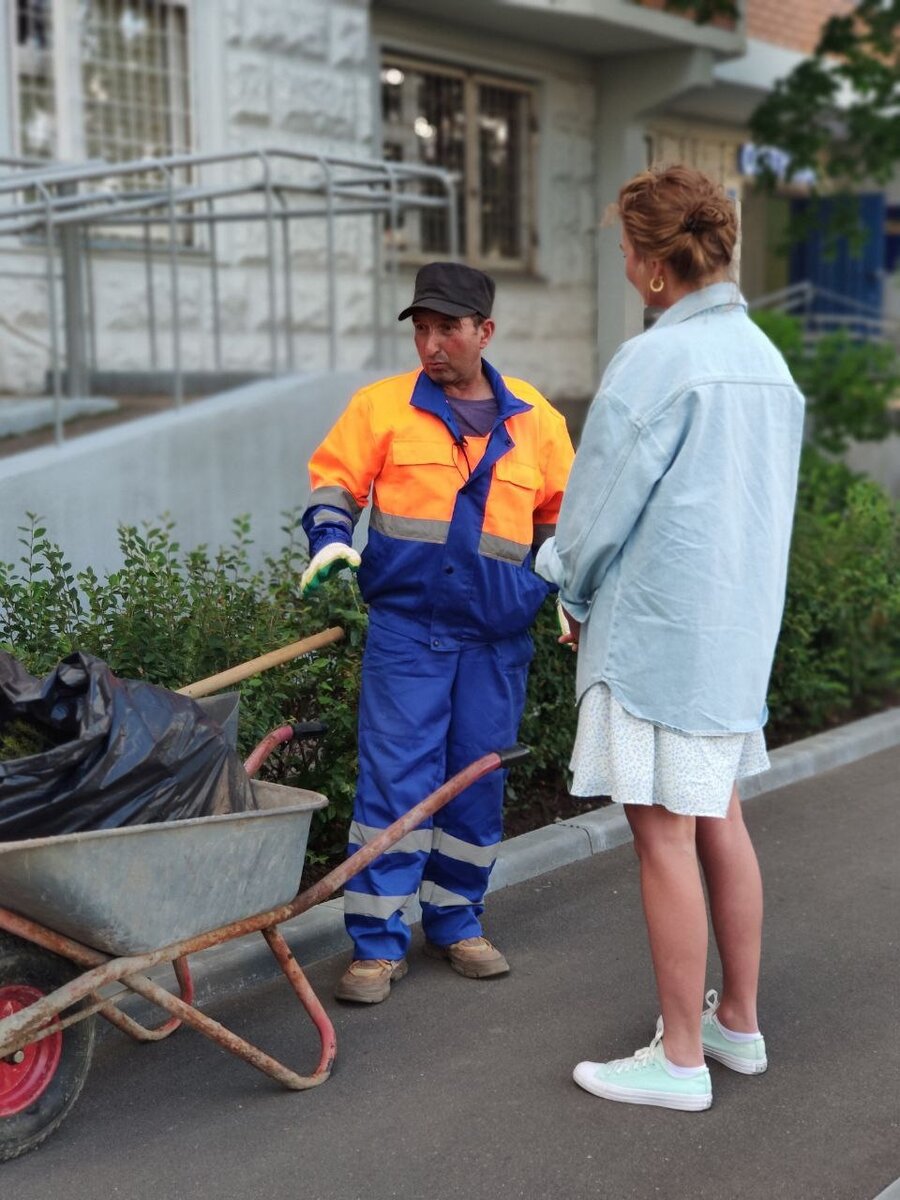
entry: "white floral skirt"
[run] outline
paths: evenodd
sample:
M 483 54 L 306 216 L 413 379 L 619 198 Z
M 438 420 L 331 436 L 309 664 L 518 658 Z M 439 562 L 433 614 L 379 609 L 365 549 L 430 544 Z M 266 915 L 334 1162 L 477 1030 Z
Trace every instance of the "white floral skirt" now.
M 685 734 L 662 727 L 628 713 L 612 694 L 605 682 L 592 685 L 580 700 L 576 740 L 569 765 L 574 777 L 569 791 L 576 796 L 610 795 L 613 800 L 624 804 L 649 805 L 658 804 L 678 815 L 725 817 L 735 781 L 770 768 L 762 729 L 744 734 L 708 735 Z

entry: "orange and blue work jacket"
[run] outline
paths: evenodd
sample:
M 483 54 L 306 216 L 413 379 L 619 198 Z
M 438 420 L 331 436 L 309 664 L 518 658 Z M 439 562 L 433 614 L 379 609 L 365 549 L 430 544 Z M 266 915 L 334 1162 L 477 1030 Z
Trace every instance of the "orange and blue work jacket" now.
M 485 361 L 482 368 L 498 402 L 497 418 L 486 437 L 462 437 L 444 392 L 421 370 L 379 381 L 358 391 L 309 462 L 312 495 L 302 521 L 312 555 L 331 542 L 349 545 L 360 513 L 373 496 L 368 537 L 357 580 L 377 622 L 440 649 L 453 650 L 466 641 L 491 641 L 521 633 L 530 626 L 550 588 L 532 569 L 533 553 L 553 533 L 574 452 L 563 418 L 537 390 L 523 380 L 505 379 Z

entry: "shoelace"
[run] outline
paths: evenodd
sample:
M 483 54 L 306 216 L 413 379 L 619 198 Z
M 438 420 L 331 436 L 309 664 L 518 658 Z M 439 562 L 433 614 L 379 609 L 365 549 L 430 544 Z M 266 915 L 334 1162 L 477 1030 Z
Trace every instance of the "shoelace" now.
M 352 965 L 353 974 L 369 973 L 373 973 L 379 968 L 392 966 L 392 960 L 380 959 L 374 960 L 357 960 Z
M 648 1046 L 637 1050 L 634 1055 L 628 1058 L 617 1060 L 610 1064 L 612 1070 L 616 1073 L 623 1073 L 644 1068 L 651 1065 L 656 1056 L 657 1049 L 660 1045 L 663 1034 L 661 1019 L 657 1025 L 657 1030 L 654 1038 Z
M 719 1004 L 719 997 L 716 989 L 710 989 L 705 996 L 705 1001 L 707 1006 L 701 1016 L 701 1025 L 710 1025 L 715 1017 Z

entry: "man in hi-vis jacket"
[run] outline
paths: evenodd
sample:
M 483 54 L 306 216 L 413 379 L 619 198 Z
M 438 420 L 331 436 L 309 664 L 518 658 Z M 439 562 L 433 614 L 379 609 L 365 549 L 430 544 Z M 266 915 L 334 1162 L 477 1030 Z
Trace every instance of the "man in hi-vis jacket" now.
M 422 369 L 380 381 L 359 390 L 309 462 L 311 498 L 302 520 L 312 557 L 300 583 L 303 592 L 340 568 L 358 569 L 358 584 L 370 610 L 359 713 L 359 773 L 348 849 L 358 849 L 473 759 L 516 741 L 533 647 L 528 630 L 550 588 L 532 569 L 534 553 L 554 529 L 573 453 L 563 417 L 527 382 L 502 376 L 481 356 L 493 336 L 494 281 L 478 270 L 456 263 L 431 263 L 417 273 L 413 302 L 398 318 L 411 318 Z M 482 935 L 483 898 L 502 834 L 503 773 L 494 771 L 465 791 L 347 884 L 344 896 L 346 928 L 355 945 L 353 959 L 335 991 L 339 999 L 377 1004 L 407 971 L 410 902 L 419 895 L 427 953 L 447 959 L 455 971 L 474 979 L 506 974 L 505 957 Z M 368 542 L 360 558 L 351 545 L 353 528 L 372 494 Z

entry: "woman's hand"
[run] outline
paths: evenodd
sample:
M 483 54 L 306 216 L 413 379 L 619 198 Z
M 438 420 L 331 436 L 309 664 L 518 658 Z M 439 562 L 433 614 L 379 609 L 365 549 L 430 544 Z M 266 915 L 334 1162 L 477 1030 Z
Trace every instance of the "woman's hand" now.
M 563 606 L 561 602 L 557 599 L 557 611 L 561 634 L 557 641 L 563 645 L 569 645 L 573 651 L 577 651 L 580 637 L 581 623 L 574 618 Z

